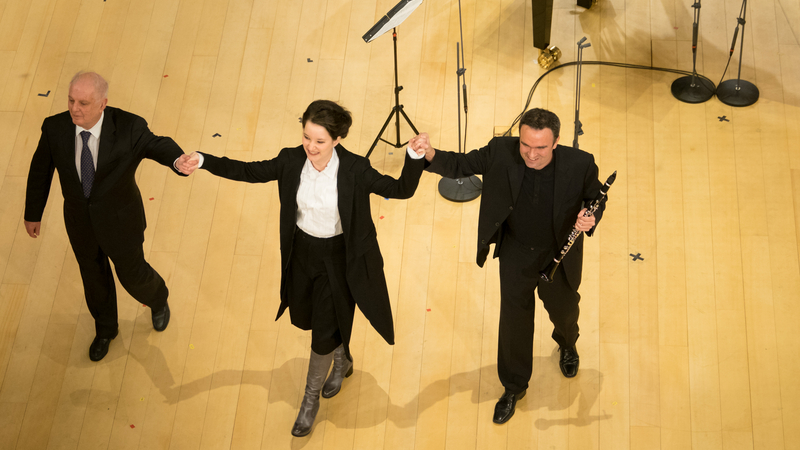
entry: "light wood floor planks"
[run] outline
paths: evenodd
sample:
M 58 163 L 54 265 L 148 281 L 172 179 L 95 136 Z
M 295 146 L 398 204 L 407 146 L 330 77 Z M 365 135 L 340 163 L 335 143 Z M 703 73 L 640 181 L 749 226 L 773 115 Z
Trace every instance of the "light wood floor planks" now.
M 619 171 L 604 219 L 595 236 L 585 243 L 579 377 L 568 381 L 560 375 L 550 324 L 538 305 L 531 387 L 508 425 L 494 426 L 490 416 L 502 389 L 495 373 L 499 283 L 495 259 L 481 269 L 474 264 L 479 201 L 452 204 L 437 193 L 438 177 L 425 173 L 415 196 L 407 201 L 371 200 L 394 313 L 397 343 L 389 347 L 358 313 L 351 338 L 356 370 L 337 397 L 323 401 L 312 436 L 298 439 L 289 434 L 302 396 L 311 338 L 284 319 L 274 321 L 279 289 L 278 200 L 275 185 L 248 185 L 215 178 L 203 170 L 184 180 L 148 160 L 137 174 L 147 213 L 146 257 L 168 281 L 173 316 L 166 332 L 153 332 L 149 313 L 119 288 L 120 333 L 103 362 L 91 363 L 86 354 L 95 331 L 84 301 L 77 264 L 65 234 L 58 183 L 54 183 L 40 239 L 28 239 L 22 225 L 27 170 L 45 117 L 65 110 L 68 81 L 77 70 L 97 70 L 110 81 L 110 104 L 144 116 L 155 133 L 172 136 L 187 152 L 197 150 L 247 160 L 265 159 L 300 141 L 299 115 L 317 97 L 339 101 L 355 114 L 344 147 L 365 155 L 394 104 L 391 33 L 365 45 L 361 37 L 397 0 L 0 0 L 0 207 L 0 449 L 243 449 L 248 448 L 401 449 L 800 449 L 800 333 L 800 259 L 800 1 L 766 0 L 748 6 L 741 75 L 758 86 L 762 96 L 754 106 L 733 109 L 715 99 L 696 105 L 680 103 L 669 93 L 675 74 L 592 65 L 583 68 L 580 147 L 596 155 L 601 177 Z M 468 150 L 484 145 L 499 127 L 507 128 L 524 107 L 531 86 L 542 73 L 533 44 L 529 0 L 461 0 L 429 0 L 397 28 L 401 104 L 419 130 L 429 132 L 435 147 L 458 148 L 456 45 L 463 33 L 469 95 Z M 583 59 L 691 70 L 692 0 L 601 0 L 589 11 L 574 6 L 573 0 L 555 0 L 551 41 L 563 51 L 562 63 L 576 59 L 575 42 L 585 35 L 592 44 Z M 742 3 L 727 0 L 703 3 L 697 69 L 718 84 Z M 573 142 L 575 69 L 554 70 L 540 82 L 530 104 L 554 110 L 562 119 L 562 144 Z M 369 159 L 380 172 L 399 175 L 403 151 L 380 142 Z M 738 75 L 739 52 L 737 47 L 724 79 Z M 401 140 L 411 138 L 411 129 L 401 120 Z M 393 121 L 382 137 L 397 139 Z

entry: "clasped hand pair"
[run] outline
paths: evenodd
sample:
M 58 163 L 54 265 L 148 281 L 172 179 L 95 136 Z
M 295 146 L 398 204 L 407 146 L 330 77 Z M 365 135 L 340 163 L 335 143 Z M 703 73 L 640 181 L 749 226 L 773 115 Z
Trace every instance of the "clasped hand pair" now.
M 418 156 L 424 156 L 428 157 L 434 150 L 430 143 L 429 136 L 427 133 L 423 132 L 409 140 L 408 145 Z
M 200 159 L 200 154 L 196 152 L 192 152 L 191 154 L 184 154 L 179 157 L 175 164 L 177 169 L 182 173 L 186 175 L 191 175 L 198 167 Z

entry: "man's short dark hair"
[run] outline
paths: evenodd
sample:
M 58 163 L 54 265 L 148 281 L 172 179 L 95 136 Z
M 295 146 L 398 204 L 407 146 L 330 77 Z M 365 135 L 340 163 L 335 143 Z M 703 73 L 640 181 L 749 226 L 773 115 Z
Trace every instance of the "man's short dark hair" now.
M 339 138 L 344 138 L 348 135 L 349 128 L 352 124 L 352 117 L 349 111 L 333 101 L 325 100 L 316 100 L 309 105 L 302 117 L 302 123 L 304 128 L 308 120 L 315 124 L 324 127 L 334 141 Z
M 525 125 L 537 130 L 549 129 L 553 132 L 554 138 L 558 138 L 560 131 L 560 121 L 557 115 L 552 112 L 551 111 L 539 108 L 535 108 L 525 112 L 520 121 L 520 128 Z

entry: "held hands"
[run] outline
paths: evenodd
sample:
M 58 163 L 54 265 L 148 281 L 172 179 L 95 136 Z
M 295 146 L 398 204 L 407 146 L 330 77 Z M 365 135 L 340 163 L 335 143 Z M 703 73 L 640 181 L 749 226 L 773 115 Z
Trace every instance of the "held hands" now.
M 176 164 L 177 169 L 182 173 L 186 175 L 191 175 L 197 168 L 199 163 L 199 159 L 200 155 L 196 152 L 192 152 L 191 154 L 187 155 L 185 154 L 180 156 L 177 161 Z
M 584 214 L 588 209 L 584 208 L 579 212 L 575 227 L 577 230 L 583 232 L 587 232 L 593 228 L 596 224 L 596 220 L 594 216 L 585 217 Z
M 434 149 L 430 144 L 429 135 L 424 132 L 410 139 L 408 145 L 412 150 L 416 152 L 418 156 L 428 156 L 426 155 Z

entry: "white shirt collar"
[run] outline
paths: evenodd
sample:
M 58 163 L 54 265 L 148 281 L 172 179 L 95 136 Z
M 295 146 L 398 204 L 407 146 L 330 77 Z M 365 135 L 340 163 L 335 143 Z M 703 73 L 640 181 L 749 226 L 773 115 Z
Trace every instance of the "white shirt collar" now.
M 305 170 L 309 173 L 314 174 L 316 178 L 316 176 L 321 176 L 323 175 L 330 179 L 336 179 L 339 166 L 339 160 L 337 152 L 335 146 L 332 152 L 331 157 L 325 169 L 321 172 L 316 170 L 313 165 L 309 159 L 306 160 L 305 166 Z
M 84 131 L 89 131 L 95 138 L 99 139 L 101 133 L 104 116 L 104 111 L 103 111 L 100 118 L 96 124 L 92 128 L 87 130 L 77 125 L 76 126 L 76 136 L 80 135 L 80 133 Z

